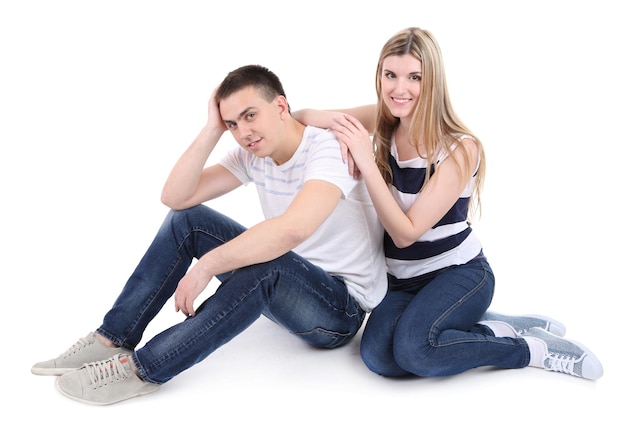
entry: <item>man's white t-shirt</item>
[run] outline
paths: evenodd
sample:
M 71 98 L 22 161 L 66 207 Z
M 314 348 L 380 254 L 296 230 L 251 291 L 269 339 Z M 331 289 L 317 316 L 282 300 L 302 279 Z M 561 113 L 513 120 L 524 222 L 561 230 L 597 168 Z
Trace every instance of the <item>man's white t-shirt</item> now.
M 348 172 L 347 165 L 342 162 L 339 142 L 331 131 L 307 125 L 301 143 L 291 160 L 277 166 L 271 158 L 259 158 L 239 147 L 229 152 L 219 163 L 226 168 L 244 184 L 255 183 L 265 219 L 283 214 L 305 182 L 311 180 L 322 180 L 334 184 L 342 191 L 343 195 L 336 208 L 312 236 L 292 250 L 331 274 L 343 277 L 350 293 L 365 311 L 371 311 L 383 298 L 387 289 L 386 271 L 382 245 L 383 230 L 363 181 L 352 178 Z

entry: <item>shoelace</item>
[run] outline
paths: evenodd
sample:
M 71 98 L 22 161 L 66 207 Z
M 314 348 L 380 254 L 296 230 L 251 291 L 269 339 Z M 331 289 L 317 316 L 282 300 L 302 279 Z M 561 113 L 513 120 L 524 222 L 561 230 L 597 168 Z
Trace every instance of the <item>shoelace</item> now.
M 579 363 L 584 359 L 584 355 L 579 358 L 574 357 L 565 355 L 561 355 L 553 353 L 548 353 L 544 359 L 544 365 L 547 359 L 549 365 L 546 368 L 551 371 L 559 372 L 575 376 L 580 377 L 574 370 L 575 364 Z
M 89 363 L 84 365 L 89 377 L 91 385 L 95 389 L 106 385 L 129 377 L 131 372 L 132 372 L 123 365 L 129 360 L 127 356 L 120 357 L 122 354 L 117 354 L 111 358 L 101 361 Z
M 67 357 L 74 354 L 80 350 L 87 346 L 93 342 L 93 339 L 87 339 L 86 337 L 82 337 L 64 353 L 64 357 Z

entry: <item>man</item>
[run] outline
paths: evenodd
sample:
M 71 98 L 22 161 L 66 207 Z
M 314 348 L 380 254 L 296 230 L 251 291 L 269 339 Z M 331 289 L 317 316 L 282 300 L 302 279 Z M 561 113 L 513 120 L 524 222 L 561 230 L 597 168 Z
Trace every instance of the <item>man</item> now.
M 211 354 L 264 315 L 313 346 L 331 348 L 346 344 L 358 332 L 366 313 L 379 303 L 387 290 L 382 245 L 382 230 L 363 183 L 352 178 L 342 161 L 339 143 L 330 131 L 302 125 L 291 116 L 289 105 L 278 77 L 266 68 L 250 64 L 230 72 L 210 98 L 207 124 L 172 169 L 162 192 L 162 201 L 172 210 L 100 327 L 56 358 L 33 365 L 33 374 L 58 375 L 57 388 L 67 397 L 94 404 L 109 404 L 156 391 L 161 385 Z M 256 184 L 265 220 L 248 229 L 202 204 L 250 182 Z M 188 318 L 155 336 L 136 350 L 145 328 L 173 294 L 176 309 Z M 240 147 L 229 152 L 219 163 L 206 166 L 207 160 L 225 131 L 229 129 Z M 196 308 L 194 302 L 214 276 L 222 282 L 216 292 Z

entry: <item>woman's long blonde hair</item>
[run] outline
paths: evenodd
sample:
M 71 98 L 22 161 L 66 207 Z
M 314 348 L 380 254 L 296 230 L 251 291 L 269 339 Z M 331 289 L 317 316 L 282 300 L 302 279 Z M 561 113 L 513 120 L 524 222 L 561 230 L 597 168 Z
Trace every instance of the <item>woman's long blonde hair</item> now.
M 441 150 L 451 153 L 452 147 L 458 143 L 457 138 L 461 135 L 469 135 L 477 142 L 479 153 L 479 165 L 475 180 L 475 186 L 470 207 L 472 213 L 476 210 L 480 211 L 480 196 L 485 174 L 485 157 L 482 143 L 462 122 L 454 112 L 449 98 L 442 56 L 438 43 L 429 31 L 413 27 L 399 32 L 387 41 L 381 51 L 376 73 L 377 109 L 376 125 L 373 137 L 378 168 L 388 184 L 392 183 L 392 175 L 389 159 L 392 136 L 400 120 L 393 116 L 384 102 L 381 92 L 381 81 L 384 61 L 388 56 L 410 54 L 422 62 L 422 71 L 421 90 L 418 103 L 413 115 L 408 133 L 410 141 L 419 153 L 418 143 L 422 143 L 427 153 L 419 155 L 428 161 L 428 166 L 436 166 L 437 158 Z M 455 151 L 461 151 L 469 172 L 473 172 L 474 166 L 470 166 L 471 159 L 464 145 L 458 145 Z M 431 169 L 427 169 L 426 182 L 430 177 Z

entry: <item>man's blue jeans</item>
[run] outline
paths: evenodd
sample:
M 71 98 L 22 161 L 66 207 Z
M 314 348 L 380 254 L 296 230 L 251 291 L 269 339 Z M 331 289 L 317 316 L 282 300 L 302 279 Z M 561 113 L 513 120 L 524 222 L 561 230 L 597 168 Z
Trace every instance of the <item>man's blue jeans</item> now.
M 381 304 L 374 309 L 366 323 L 361 342 L 361 356 L 369 369 L 384 376 L 397 377 L 412 374 L 420 376 L 449 376 L 480 366 L 494 366 L 502 368 L 521 368 L 529 364 L 530 354 L 527 344 L 520 338 L 496 338 L 487 326 L 476 324 L 489 306 L 493 295 L 495 282 L 493 273 L 486 259 L 482 256 L 465 264 L 447 268 L 434 274 L 407 280 L 398 280 L 390 277 L 390 289 Z
M 204 359 L 218 348 L 246 329 L 263 314 L 310 344 L 318 347 L 331 348 L 345 344 L 357 334 L 366 314 L 349 294 L 342 278 L 330 275 L 292 251 L 274 260 L 242 268 L 217 276 L 221 283 L 216 292 L 199 306 L 194 317 L 190 317 L 155 336 L 133 354 L 133 360 L 141 378 L 148 382 L 161 384 Z M 170 211 L 148 250 L 125 286 L 97 332 L 121 347 L 132 350 L 137 347 L 147 326 L 174 293 L 180 280 L 185 274 L 193 260 L 243 232 L 246 228 L 203 204 L 183 211 Z

